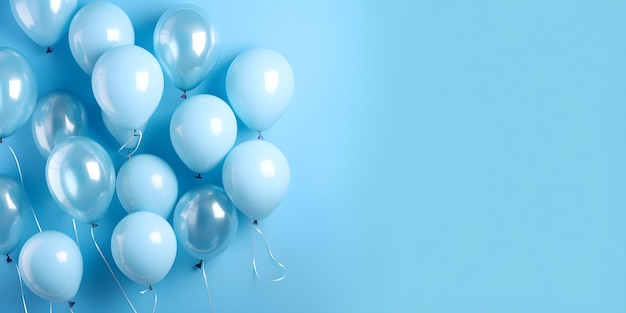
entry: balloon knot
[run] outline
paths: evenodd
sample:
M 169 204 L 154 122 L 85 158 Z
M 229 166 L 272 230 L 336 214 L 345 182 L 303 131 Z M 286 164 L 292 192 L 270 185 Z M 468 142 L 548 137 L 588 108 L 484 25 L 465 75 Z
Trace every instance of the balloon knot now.
M 98 227 L 98 224 L 94 223 L 92 223 L 92 228 L 94 228 Z
M 51 47 L 47 47 L 46 53 L 52 53 L 53 51 Z
M 203 260 L 200 260 L 200 262 L 196 264 L 195 265 L 196 268 L 200 269 L 202 268 Z
M 151 292 L 153 289 L 152 285 L 149 285 L 148 287 Z
M 69 301 L 68 300 L 68 304 L 70 309 L 73 308 L 76 303 L 77 302 Z
M 258 131 L 258 138 L 256 139 L 261 140 L 265 140 L 265 139 L 262 134 L 261 131 Z
M 182 99 L 186 99 L 187 98 L 186 91 L 183 91 L 183 92 L 181 96 Z
M 201 173 L 198 173 L 195 177 L 195 178 L 200 179 L 202 179 L 202 177 Z
M 252 224 L 254 225 L 258 225 L 258 220 L 254 219 L 256 220 L 253 220 Z
M 2 143 L 2 138 L 0 136 L 0 143 Z
M 9 263 L 13 262 L 13 260 L 7 253 L 7 257 L 6 262 Z

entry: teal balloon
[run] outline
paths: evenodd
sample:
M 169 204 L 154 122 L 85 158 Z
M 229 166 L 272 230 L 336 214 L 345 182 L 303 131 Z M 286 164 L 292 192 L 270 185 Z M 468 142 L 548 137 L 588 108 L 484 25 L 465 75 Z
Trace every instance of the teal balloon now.
M 246 126 L 255 131 L 262 131 L 268 129 L 283 115 L 291 101 L 294 90 L 294 75 L 290 64 L 281 54 L 273 50 L 260 48 L 243 52 L 234 59 L 228 70 L 225 83 L 228 99 L 234 111 Z
M 82 7 L 74 16 L 70 24 L 68 32 L 69 48 L 74 59 L 81 68 L 87 75 L 91 75 L 96 62 L 103 53 L 111 48 L 122 45 L 133 45 L 135 42 L 135 32 L 131 21 L 125 12 L 119 7 L 112 3 L 99 1 L 89 3 Z
M 107 152 L 95 141 L 86 137 L 76 136 L 68 138 L 57 145 L 51 152 L 47 160 L 45 171 L 47 186 L 52 196 L 62 209 L 73 218 L 83 223 L 94 224 L 106 213 L 115 191 L 115 170 L 111 159 Z
M 58 42 L 63 35 L 67 33 L 70 21 L 77 9 L 77 0 L 10 0 L 10 6 L 14 19 L 25 34 L 36 43 L 41 46 L 49 47 Z
M 109 117 L 101 110 L 101 116 L 105 127 L 108 131 L 114 138 L 120 146 L 126 145 L 126 150 L 132 150 L 139 144 L 140 144 L 138 135 L 135 131 L 135 129 L 129 129 L 123 128 Z M 139 131 L 144 132 L 147 125 L 147 123 L 138 128 Z
M 30 63 L 21 53 L 11 48 L 4 47 L 0 47 L 0 139 L 9 137 L 25 124 L 32 114 L 37 101 L 38 91 L 37 79 Z
M 112 48 L 103 53 L 94 66 L 92 77 L 92 85 L 93 93 L 98 104 L 104 113 L 119 126 L 126 129 L 137 129 L 146 124 L 156 109 L 162 97 L 164 82 L 163 72 L 157 60 L 146 50 L 136 45 L 126 45 Z
M 221 47 L 218 35 L 205 10 L 196 5 L 188 4 L 182 4 L 168 9 L 159 19 L 154 29 L 153 41 L 155 54 L 166 75 L 178 89 L 185 91 L 195 88 L 205 79 L 217 63 Z
M 204 260 L 218 256 L 230 246 L 235 236 L 238 222 L 237 211 L 223 189 L 213 185 L 201 185 L 190 190 L 181 197 L 176 206 L 173 218 L 173 227 L 179 242 L 190 255 L 198 259 Z
M 254 140 L 244 142 L 236 146 L 227 156 L 223 166 L 222 177 L 225 191 L 236 207 L 251 219 L 257 220 L 267 217 L 275 210 L 285 197 L 290 181 L 290 168 L 287 160 L 283 153 L 274 145 L 264 140 Z
M 209 171 L 221 162 L 234 145 L 237 135 L 237 121 L 232 109 L 220 98 L 210 95 L 195 95 L 182 102 L 176 109 L 172 116 L 170 124 L 170 138 L 175 151 L 179 157 L 188 168 L 197 173 L 203 173 Z
M 145 211 L 138 211 L 125 216 L 117 225 L 112 233 L 111 244 L 111 250 L 114 261 L 120 270 L 130 279 L 140 284 L 150 286 L 155 284 L 162 280 L 170 270 L 176 257 L 177 247 L 175 234 L 171 226 L 164 218 L 157 214 Z
M 74 298 L 78 291 L 81 283 L 83 272 L 83 260 L 82 255 L 76 243 L 69 237 L 61 232 L 49 230 L 37 233 L 27 240 L 20 251 L 18 263 L 21 276 L 25 285 L 34 293 L 44 299 L 54 302 L 66 302 Z
M 14 179 L 6 175 L 0 174 L 0 254 L 7 255 L 15 250 L 23 238 L 26 213 L 30 208 L 30 203 L 24 190 L 20 184 Z
M 87 113 L 80 99 L 73 93 L 67 90 L 55 90 L 39 98 L 31 119 L 32 133 L 35 144 L 43 158 L 47 159 L 52 149 L 59 143 L 69 137 L 86 135 L 87 131 Z
M 124 163 L 119 170 L 116 181 L 116 194 L 122 206 L 129 214 L 138 211 L 149 211 L 157 214 L 166 219 L 169 217 L 176 203 L 178 196 L 178 182 L 175 174 L 171 167 L 162 159 L 154 155 L 145 154 L 134 156 L 126 161 Z

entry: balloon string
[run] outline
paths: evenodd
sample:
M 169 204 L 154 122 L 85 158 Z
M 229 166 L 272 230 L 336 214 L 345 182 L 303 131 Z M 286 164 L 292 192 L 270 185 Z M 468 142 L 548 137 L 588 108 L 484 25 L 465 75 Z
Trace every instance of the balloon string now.
M 202 271 L 204 282 L 208 297 L 210 307 L 210 311 L 211 313 L 214 312 L 213 307 L 212 299 L 210 291 L 207 280 L 205 268 L 205 263 L 207 262 L 202 262 Z
M 94 228 L 98 225 L 94 224 L 93 224 L 91 228 L 91 236 L 94 244 L 102 259 L 109 270 L 114 279 L 121 291 L 126 300 L 130 306 L 134 313 L 138 313 L 137 312 L 135 308 L 131 302 L 128 296 L 125 292 L 120 282 L 116 276 L 110 265 L 106 259 L 99 246 L 95 238 L 94 232 Z
M 50 301 L 49 310 L 50 313 L 54 312 L 52 310 L 52 301 Z
M 140 291 L 141 294 L 144 294 L 149 291 L 152 291 L 154 295 L 154 302 L 153 309 L 152 313 L 155 313 L 156 311 L 156 310 L 158 299 L 157 293 L 155 288 L 151 285 L 150 284 L 149 289 Z
M 270 282 L 278 282 L 282 280 L 286 277 L 286 269 L 284 265 L 276 260 L 266 239 L 264 235 L 258 226 L 256 220 L 251 221 L 250 225 L 255 228 L 256 232 L 261 236 L 266 247 L 266 249 L 270 257 L 275 264 L 282 269 L 283 274 L 279 277 L 274 279 L 268 279 L 266 280 L 261 278 L 259 274 L 257 269 L 255 252 L 254 245 L 254 241 L 250 227 L 249 229 L 249 233 L 252 244 L 252 257 L 253 269 L 255 274 L 258 279 L 264 280 Z
M 10 151 L 14 158 L 17 167 L 20 180 L 21 183 L 23 188 L 25 189 L 25 187 L 22 173 L 20 164 L 16 154 L 12 147 L 9 145 L 7 145 Z M 43 232 L 41 227 L 37 216 L 32 206 L 31 207 L 31 211 L 33 216 L 36 223 L 37 229 L 38 227 L 39 232 Z
M 73 228 L 76 240 L 77 245 L 80 247 L 79 237 L 78 234 L 77 229 L 76 222 L 74 218 L 72 218 L 72 220 Z
M 118 150 L 118 154 L 131 158 L 137 151 L 142 141 L 143 135 L 142 131 L 136 129 L 131 136 Z M 133 141 L 134 137 L 139 137 L 138 141 L 133 150 L 129 149 L 128 146 Z M 125 148 L 127 150 L 127 154 L 122 153 L 122 152 Z
M 27 305 L 26 304 L 23 286 L 23 282 L 19 268 L 17 263 L 10 259 L 10 258 L 7 254 L 7 262 L 13 262 L 16 269 L 19 281 L 20 287 L 21 297 L 25 313 L 28 313 Z

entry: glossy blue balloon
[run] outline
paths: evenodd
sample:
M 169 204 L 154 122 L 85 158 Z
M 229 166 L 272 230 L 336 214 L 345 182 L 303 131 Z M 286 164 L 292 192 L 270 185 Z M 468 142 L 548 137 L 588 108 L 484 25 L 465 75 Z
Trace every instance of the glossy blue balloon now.
M 157 156 L 146 154 L 141 155 L 137 155 L 127 160 L 121 167 L 118 173 L 116 183 L 116 190 L 117 196 L 122 206 L 129 214 L 138 211 L 149 211 L 157 214 L 167 219 L 174 208 L 178 195 L 178 182 L 175 174 L 171 167 L 163 160 Z
M 106 213 L 115 191 L 115 170 L 111 159 L 107 152 L 95 141 L 86 137 L 75 136 L 68 138 L 57 145 L 51 152 L 46 164 L 45 172 L 48 189 L 55 200 L 63 210 L 75 219 L 83 223 L 91 224 L 95 223 Z
M 220 52 L 220 40 L 204 9 L 196 5 L 188 4 L 182 4 L 169 9 L 160 18 L 155 27 L 153 39 L 155 55 L 162 66 L 166 75 L 174 84 L 178 88 L 185 91 L 195 88 L 206 78 L 217 62 Z
M 35 107 L 37 100 L 38 93 L 37 80 L 30 62 L 20 53 L 12 48 L 0 47 L 0 139 L 8 137 L 15 133 L 18 129 L 22 127 L 31 116 Z
M 117 266 L 127 277 L 140 284 L 150 286 L 156 284 L 165 277 L 171 268 L 175 259 L 177 248 L 175 233 L 169 223 L 159 215 L 145 211 L 138 211 L 128 215 L 119 222 L 112 233 L 111 244 L 111 250 L 113 258 Z
M 135 131 L 136 130 L 123 128 L 109 117 L 101 110 L 101 116 L 105 127 L 108 131 L 115 139 L 119 143 L 120 147 L 125 145 L 126 149 L 132 151 L 139 143 L 139 137 Z M 147 125 L 147 123 L 138 128 L 139 131 L 144 132 Z
M 103 112 L 121 127 L 128 129 L 137 129 L 146 124 L 156 109 L 162 97 L 164 82 L 163 72 L 157 60 L 146 50 L 136 45 L 126 45 L 112 48 L 103 53 L 96 63 L 92 73 L 92 87 L 95 98 Z
M 67 302 L 77 295 L 81 282 L 83 273 L 83 260 L 82 255 L 76 243 L 69 237 L 63 233 L 56 231 L 44 231 L 34 235 L 26 241 L 20 252 L 18 261 L 20 273 L 25 284 L 32 292 L 45 299 L 54 302 Z
M 87 113 L 80 99 L 72 92 L 65 90 L 55 90 L 39 98 L 31 119 L 32 131 L 34 142 L 43 158 L 47 159 L 52 149 L 59 143 L 69 137 L 86 135 L 87 131 Z
M 294 90 L 294 74 L 289 62 L 278 52 L 268 49 L 254 49 L 243 52 L 234 59 L 228 70 L 226 78 L 226 90 L 229 102 L 237 116 L 251 129 L 257 131 L 262 131 L 267 129 L 275 123 L 283 114 L 291 101 Z
M 21 241 L 24 234 L 24 226 L 26 215 L 26 211 L 30 209 L 30 203 L 24 190 L 20 184 L 14 179 L 6 175 L 0 174 L 0 254 L 7 255 L 16 249 Z
M 287 192 L 290 180 L 290 167 L 283 153 L 274 145 L 264 140 L 250 140 L 235 146 L 225 159 L 222 175 L 225 190 L 235 206 L 250 218 L 256 220 L 264 218 L 271 214 L 283 200 Z
M 68 34 L 69 45 L 72 56 L 77 63 L 86 74 L 91 75 L 96 62 L 103 53 L 111 48 L 122 45 L 133 45 L 135 42 L 135 34 L 133 26 L 127 14 L 120 8 L 112 3 L 98 1 L 89 3 L 82 7 L 74 16 L 70 24 Z
M 170 126 L 170 138 L 176 153 L 188 168 L 197 173 L 207 172 L 221 162 L 234 145 L 237 135 L 237 121 L 232 109 L 220 98 L 210 95 L 195 95 L 182 102 L 176 109 L 172 116 Z
M 223 189 L 212 185 L 201 185 L 190 190 L 182 196 L 175 208 L 173 219 L 173 227 L 179 242 L 189 254 L 198 259 L 205 260 L 217 256 L 227 249 L 235 237 L 238 222 L 237 211 Z
M 57 43 L 62 36 L 67 33 L 70 21 L 77 9 L 77 0 L 10 0 L 10 6 L 15 20 L 24 33 L 40 46 L 49 47 Z

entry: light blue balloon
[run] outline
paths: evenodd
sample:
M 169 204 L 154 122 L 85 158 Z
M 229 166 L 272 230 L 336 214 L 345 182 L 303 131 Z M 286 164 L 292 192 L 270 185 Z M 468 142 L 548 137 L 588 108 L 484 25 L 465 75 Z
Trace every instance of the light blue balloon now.
M 274 145 L 264 140 L 250 140 L 235 146 L 225 159 L 222 175 L 225 190 L 235 206 L 251 219 L 257 220 L 267 217 L 275 210 L 285 197 L 290 181 L 290 167 L 283 153 Z
M 155 27 L 153 39 L 155 55 L 162 66 L 166 75 L 178 89 L 185 91 L 195 88 L 205 79 L 216 64 L 220 53 L 220 41 L 215 29 L 209 20 L 205 11 L 200 6 L 189 4 L 182 4 L 169 9 L 160 17 Z
M 12 178 L 6 175 L 0 174 L 0 254 L 7 255 L 16 249 L 22 239 L 24 232 L 25 215 L 26 211 L 30 209 L 30 203 L 24 190 L 20 184 Z
M 139 143 L 139 135 L 133 129 L 129 129 L 123 128 L 114 121 L 109 117 L 101 110 L 101 116 L 105 127 L 108 131 L 115 139 L 119 144 L 121 148 L 124 144 L 127 150 L 132 151 Z M 148 124 L 144 124 L 137 129 L 135 129 L 139 131 L 144 132 L 147 125 Z
M 67 33 L 70 21 L 77 9 L 77 0 L 10 0 L 10 5 L 13 16 L 15 20 L 24 33 L 40 46 L 49 47 L 57 43 L 62 36 Z M 52 52 L 49 48 L 48 52 Z
M 151 212 L 143 211 L 138 211 L 125 216 L 117 225 L 112 233 L 111 244 L 111 250 L 113 258 L 117 266 L 127 277 L 140 284 L 150 286 L 156 284 L 164 278 L 172 267 L 177 251 L 177 247 L 175 234 L 169 223 L 159 215 Z
M 131 129 L 137 129 L 146 124 L 156 109 L 162 97 L 164 82 L 163 72 L 157 60 L 147 50 L 135 45 L 116 46 L 108 50 L 99 58 L 94 67 L 92 75 L 92 87 L 95 98 L 103 112 L 122 128 Z
M 31 116 L 37 102 L 38 90 L 36 77 L 30 62 L 19 52 L 11 48 L 0 47 L 0 139 L 8 137 L 15 133 L 18 129 L 22 127 Z
M 76 136 L 68 138 L 60 143 L 51 151 L 46 164 L 45 172 L 48 189 L 55 200 L 63 210 L 75 219 L 83 223 L 94 224 L 106 213 L 115 191 L 115 170 L 111 159 L 107 152 L 95 141 L 86 137 Z
M 118 173 L 116 183 L 116 190 L 117 196 L 122 206 L 129 214 L 138 211 L 147 211 L 155 213 L 167 219 L 174 208 L 178 195 L 178 182 L 175 174 L 171 167 L 163 160 L 157 156 L 146 154 L 141 155 L 137 155 L 127 160 L 121 167 Z
M 87 131 L 87 113 L 80 99 L 72 92 L 65 90 L 55 90 L 39 98 L 32 116 L 31 123 L 34 142 L 42 156 L 47 159 L 52 149 L 59 143 L 69 137 L 86 135 Z
M 226 90 L 229 102 L 237 116 L 251 129 L 257 131 L 262 131 L 267 129 L 275 123 L 285 112 L 292 98 L 294 90 L 294 74 L 289 62 L 278 52 L 268 49 L 252 49 L 239 54 L 233 61 L 228 70 L 226 78 Z
M 27 240 L 20 251 L 18 263 L 21 276 L 26 286 L 34 293 L 42 298 L 54 302 L 67 302 L 77 295 L 81 282 L 83 273 L 83 260 L 82 255 L 76 243 L 69 237 L 63 233 L 56 231 L 44 231 L 35 234 Z
M 235 236 L 238 222 L 237 211 L 223 189 L 212 185 L 201 185 L 190 190 L 181 197 L 176 206 L 173 218 L 173 227 L 179 242 L 190 255 L 201 260 L 205 260 L 219 255 L 229 247 Z
M 221 162 L 234 145 L 237 135 L 237 121 L 232 109 L 220 98 L 210 95 L 195 95 L 182 102 L 176 109 L 172 116 L 170 126 L 170 138 L 176 153 L 188 168 L 197 173 L 207 172 Z
M 74 59 L 81 68 L 87 75 L 91 75 L 96 62 L 103 53 L 111 48 L 122 45 L 133 45 L 135 42 L 135 34 L 133 26 L 128 16 L 120 7 L 108 2 L 93 2 L 87 4 L 78 11 L 74 16 L 70 24 L 68 34 L 69 45 L 71 53 Z

